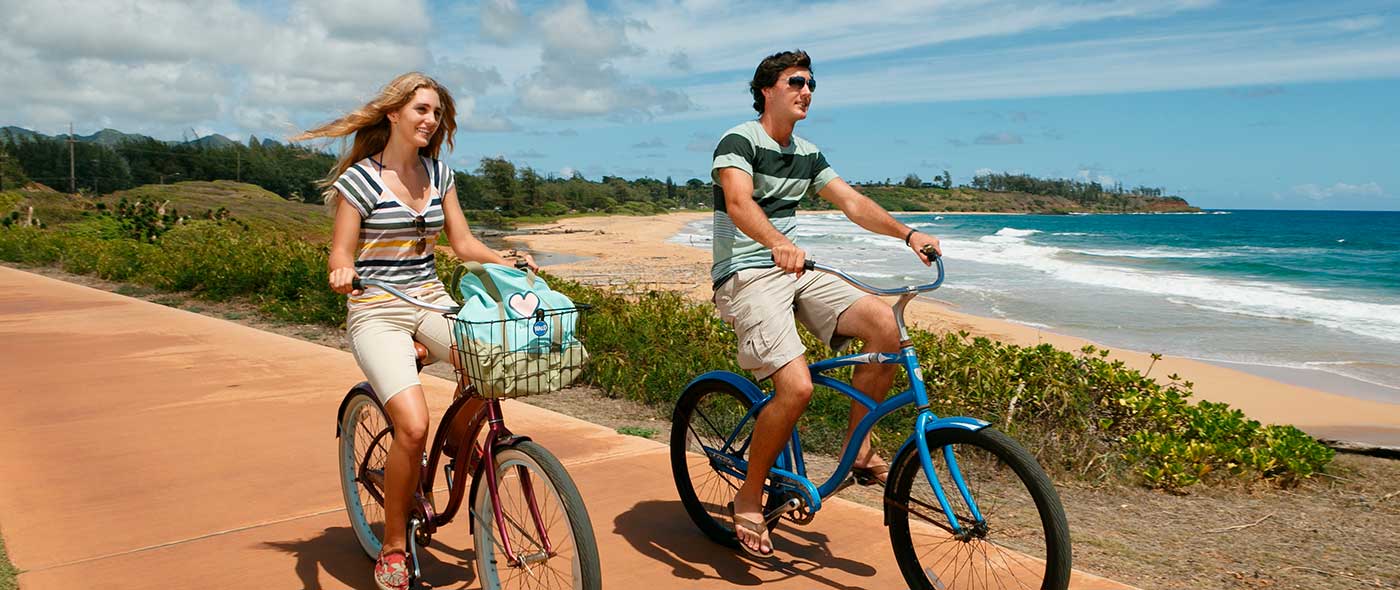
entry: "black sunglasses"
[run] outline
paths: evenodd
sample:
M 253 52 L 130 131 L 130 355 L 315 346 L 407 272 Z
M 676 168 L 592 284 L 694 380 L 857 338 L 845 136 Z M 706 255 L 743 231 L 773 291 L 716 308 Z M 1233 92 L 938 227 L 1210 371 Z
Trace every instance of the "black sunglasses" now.
M 421 254 L 427 250 L 428 242 L 425 236 L 427 229 L 427 223 L 424 215 L 418 215 L 413 222 L 420 238 L 416 247 L 416 253 Z
M 795 75 L 788 78 L 787 81 L 789 86 L 795 89 L 800 90 L 803 85 L 807 85 L 810 90 L 814 92 L 816 89 L 816 81 L 814 77 L 810 78 L 799 75 Z

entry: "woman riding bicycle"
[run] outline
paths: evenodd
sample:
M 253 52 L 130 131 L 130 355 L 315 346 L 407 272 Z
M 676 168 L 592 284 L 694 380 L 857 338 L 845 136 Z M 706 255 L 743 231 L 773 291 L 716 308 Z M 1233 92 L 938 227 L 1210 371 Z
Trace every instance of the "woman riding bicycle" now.
M 385 468 L 385 524 L 383 547 L 374 569 L 375 583 L 383 590 L 401 590 L 409 585 L 406 558 L 406 518 L 427 440 L 428 413 L 416 363 L 415 341 L 421 343 L 431 356 L 427 362 L 452 358 L 450 328 L 444 316 L 414 307 L 378 289 L 354 290 L 352 280 L 358 277 L 380 279 L 423 301 L 451 305 L 450 297 L 437 275 L 434 256 L 438 233 L 445 230 L 453 252 L 460 260 L 509 264 L 507 260 L 472 236 L 457 197 L 452 169 L 438 159 L 444 140 L 451 150 L 456 126 L 454 101 L 445 87 L 419 72 L 400 75 L 383 87 L 374 99 L 342 117 L 301 134 L 297 140 L 354 136 L 351 148 L 344 152 L 323 182 L 325 199 L 335 218 L 329 261 L 329 285 L 335 292 L 349 295 L 346 325 L 352 352 L 394 425 L 393 440 Z M 525 260 L 533 269 L 534 261 L 526 254 Z

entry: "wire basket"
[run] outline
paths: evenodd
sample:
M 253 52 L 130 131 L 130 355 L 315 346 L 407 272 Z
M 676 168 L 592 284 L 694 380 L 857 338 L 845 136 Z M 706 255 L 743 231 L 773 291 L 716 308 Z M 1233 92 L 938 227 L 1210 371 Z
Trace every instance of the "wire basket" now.
M 452 350 L 457 362 L 456 372 L 461 391 L 470 391 L 473 386 L 481 397 L 500 399 L 513 398 L 561 390 L 574 382 L 583 371 L 588 355 L 579 337 L 588 305 L 579 305 L 575 307 L 549 310 L 539 309 L 529 317 L 482 321 L 463 320 L 449 314 L 454 342 Z

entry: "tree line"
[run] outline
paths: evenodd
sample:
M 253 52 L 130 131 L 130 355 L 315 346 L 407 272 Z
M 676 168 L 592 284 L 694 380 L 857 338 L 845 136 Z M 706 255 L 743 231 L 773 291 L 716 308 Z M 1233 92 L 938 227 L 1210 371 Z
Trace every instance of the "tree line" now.
M 86 142 L 72 144 L 75 191 L 104 194 L 144 185 L 188 181 L 236 180 L 254 184 L 290 200 L 319 203 L 323 194 L 318 184 L 335 164 L 335 155 L 299 146 L 257 141 L 216 147 L 189 143 L 170 143 L 148 138 L 123 141 L 115 146 Z M 621 213 L 653 213 L 672 208 L 707 208 L 712 206 L 712 187 L 708 181 L 692 178 L 680 183 L 669 177 L 663 180 L 645 177 L 630 181 L 617 176 L 603 176 L 601 181 L 590 181 L 577 172 L 564 179 L 499 157 L 482 158 L 476 170 L 457 170 L 455 178 L 459 200 L 465 209 L 491 212 L 507 218 L 528 215 L 559 215 L 574 211 L 599 211 Z M 69 187 L 70 145 L 65 137 L 28 136 L 19 138 L 10 133 L 0 138 L 0 189 L 18 187 L 34 181 L 65 192 Z
M 193 180 L 237 180 L 257 185 L 288 199 L 310 201 L 318 199 L 316 185 L 334 163 L 334 156 L 299 146 L 253 142 L 246 146 L 235 143 L 221 148 L 188 143 L 169 143 L 149 138 L 131 139 L 112 145 L 80 141 L 73 143 L 70 174 L 70 147 L 65 137 L 28 136 L 20 138 L 8 132 L 0 141 L 0 147 L 16 161 L 28 181 L 38 182 L 58 190 L 69 190 L 70 177 L 75 191 L 104 194 L 144 185 Z
M 989 173 L 975 176 L 969 186 L 975 189 L 994 192 L 1020 192 L 1039 195 L 1059 196 L 1086 205 L 1102 202 L 1106 197 L 1127 196 L 1152 197 L 1163 197 L 1163 188 L 1141 186 L 1125 189 L 1120 181 L 1111 186 L 1105 186 L 1098 182 L 1063 179 L 1044 179 L 1022 174 Z

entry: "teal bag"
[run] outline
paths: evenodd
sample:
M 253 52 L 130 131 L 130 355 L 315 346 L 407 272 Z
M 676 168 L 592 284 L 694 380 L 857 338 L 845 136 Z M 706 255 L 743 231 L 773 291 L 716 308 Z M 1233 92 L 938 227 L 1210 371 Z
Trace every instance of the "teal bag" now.
M 491 263 L 468 262 L 463 265 L 465 272 L 457 283 L 462 305 L 453 326 L 453 336 L 457 346 L 461 366 L 483 397 L 515 397 L 558 390 L 571 384 L 581 372 L 587 358 L 586 350 L 576 337 L 579 314 L 577 306 L 564 294 L 554 291 L 533 272 Z

